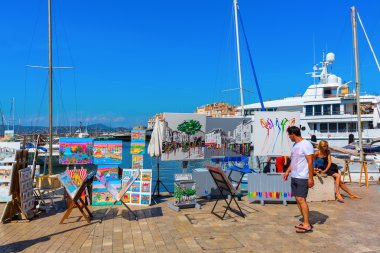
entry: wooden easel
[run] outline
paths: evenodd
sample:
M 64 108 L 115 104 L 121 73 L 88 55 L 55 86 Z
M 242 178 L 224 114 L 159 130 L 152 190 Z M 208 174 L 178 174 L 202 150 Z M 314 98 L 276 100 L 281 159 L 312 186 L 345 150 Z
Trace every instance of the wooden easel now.
M 68 198 L 70 201 L 68 208 L 65 212 L 59 224 L 63 224 L 64 220 L 67 219 L 74 208 L 77 207 L 87 222 L 90 223 L 91 219 L 93 216 L 91 212 L 88 207 L 88 203 L 87 203 L 81 198 L 82 194 L 92 183 L 93 182 L 95 173 L 89 173 L 87 177 L 83 182 L 76 193 L 75 194 L 73 198 L 71 198 L 70 194 L 67 193 Z
M 362 174 L 364 171 L 365 179 L 365 184 L 367 188 L 369 187 L 369 183 L 368 172 L 367 162 L 365 161 L 364 161 L 362 162 L 361 163 L 360 175 L 359 184 L 359 188 L 361 185 L 362 178 Z
M 348 175 L 350 184 L 352 181 L 350 173 L 350 170 L 349 165 L 350 161 L 346 160 L 344 162 L 344 166 L 342 174 L 342 179 L 344 183 L 345 181 L 345 176 Z

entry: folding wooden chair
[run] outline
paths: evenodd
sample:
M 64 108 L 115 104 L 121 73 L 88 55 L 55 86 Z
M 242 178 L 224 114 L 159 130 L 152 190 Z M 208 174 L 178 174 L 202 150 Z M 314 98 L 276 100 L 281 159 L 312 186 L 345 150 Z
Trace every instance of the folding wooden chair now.
M 105 178 L 98 178 L 99 181 L 106 186 L 107 191 L 111 193 L 115 200 L 108 208 L 103 216 L 99 222 L 99 223 L 103 223 L 102 222 L 111 209 L 117 202 L 121 201 L 121 202 L 128 210 L 128 211 L 132 213 L 135 218 L 135 220 L 138 220 L 136 213 L 131 210 L 127 204 L 122 201 L 121 200 L 127 191 L 140 175 L 140 170 L 137 170 L 125 185 L 121 190 L 119 193 L 118 191 L 108 184 L 110 182 Z
M 222 170 L 218 167 L 208 165 L 207 167 L 220 192 L 219 197 L 214 205 L 213 209 L 212 209 L 211 213 L 223 220 L 227 211 L 228 210 L 229 210 L 235 213 L 244 218 L 245 218 L 245 216 L 235 198 L 237 193 L 237 191 L 232 185 Z M 214 212 L 214 210 L 217 204 L 220 199 L 220 197 L 223 198 L 227 205 L 225 210 L 223 216 L 221 216 Z M 230 206 L 233 199 L 239 209 L 240 212 L 239 212 L 235 210 L 230 207 Z M 231 200 L 227 201 L 228 197 L 229 194 L 230 195 L 230 199 Z
M 84 180 L 82 184 L 76 192 L 74 196 L 71 196 L 65 186 L 65 191 L 66 189 L 68 199 L 71 200 L 67 210 L 65 212 L 59 224 L 63 224 L 64 220 L 67 219 L 74 208 L 77 207 L 81 213 L 88 223 L 90 223 L 91 218 L 93 218 L 93 216 L 87 205 L 89 205 L 80 197 L 82 197 L 82 193 L 92 184 L 95 174 L 93 171 L 92 173 L 88 174 L 87 178 Z

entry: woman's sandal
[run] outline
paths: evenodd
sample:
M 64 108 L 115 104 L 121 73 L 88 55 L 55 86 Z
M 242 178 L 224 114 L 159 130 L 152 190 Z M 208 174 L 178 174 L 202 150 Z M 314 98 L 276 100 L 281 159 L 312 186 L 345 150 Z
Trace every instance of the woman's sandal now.
M 344 200 L 342 196 L 337 194 L 336 195 L 336 200 L 341 203 L 344 203 Z

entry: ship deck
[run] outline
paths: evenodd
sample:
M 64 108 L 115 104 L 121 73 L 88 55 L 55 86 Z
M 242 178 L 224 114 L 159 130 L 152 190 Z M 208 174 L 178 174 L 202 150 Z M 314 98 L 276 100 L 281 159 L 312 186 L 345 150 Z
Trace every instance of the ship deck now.
M 201 200 L 202 209 L 184 209 L 177 213 L 167 207 L 167 203 L 171 198 L 163 199 L 162 203 L 146 207 L 130 207 L 138 213 L 139 220 L 135 221 L 124 207 L 118 205 L 110 212 L 103 223 L 98 222 L 107 207 L 92 207 L 93 213 L 95 217 L 90 224 L 81 219 L 79 211 L 75 210 L 63 225 L 59 223 L 65 209 L 65 205 L 61 198 L 56 199 L 58 210 L 45 213 L 27 223 L 16 223 L 0 224 L 0 252 L 186 252 L 370 252 L 380 252 L 380 221 L 379 217 L 380 209 L 380 187 L 373 182 L 368 189 L 353 183 L 347 185 L 355 192 L 361 195 L 364 199 L 358 200 L 345 199 L 345 203 L 339 203 L 334 201 L 309 203 L 312 224 L 314 224 L 314 233 L 300 234 L 295 233 L 294 225 L 299 223 L 298 209 L 296 205 L 268 204 L 262 206 L 256 203 L 250 203 L 245 199 L 239 202 L 247 218 L 243 218 L 228 211 L 224 221 L 210 213 L 215 200 Z M 4 210 L 5 204 L 0 204 L 0 212 Z M 223 207 L 219 206 L 218 210 L 222 211 Z

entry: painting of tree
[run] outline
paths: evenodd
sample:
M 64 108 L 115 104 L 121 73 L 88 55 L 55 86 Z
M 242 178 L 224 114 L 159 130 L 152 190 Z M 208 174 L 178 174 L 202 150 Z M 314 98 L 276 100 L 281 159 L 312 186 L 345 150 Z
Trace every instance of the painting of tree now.
M 187 145 L 189 154 L 189 158 L 191 156 L 190 149 L 191 136 L 197 133 L 201 130 L 202 126 L 199 121 L 190 119 L 192 120 L 186 120 L 182 122 L 182 123 L 178 125 L 177 130 L 186 134 L 187 136 L 188 143 Z

